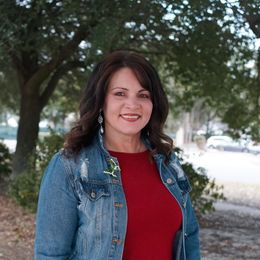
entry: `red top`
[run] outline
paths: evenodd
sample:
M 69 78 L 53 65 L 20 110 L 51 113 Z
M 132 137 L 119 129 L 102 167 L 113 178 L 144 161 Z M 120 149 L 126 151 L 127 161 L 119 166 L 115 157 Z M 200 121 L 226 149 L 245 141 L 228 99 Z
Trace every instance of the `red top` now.
M 172 254 L 173 242 L 176 232 L 180 229 L 182 222 L 182 215 L 181 210 L 177 201 L 170 193 L 161 181 L 160 176 L 155 163 L 149 155 L 149 151 L 138 153 L 130 153 L 110 152 L 110 154 L 118 159 L 121 171 L 123 186 L 126 197 L 128 213 L 128 218 L 126 238 L 124 248 L 123 260 L 142 260 L 146 259 L 161 260 L 168 260 L 172 259 Z

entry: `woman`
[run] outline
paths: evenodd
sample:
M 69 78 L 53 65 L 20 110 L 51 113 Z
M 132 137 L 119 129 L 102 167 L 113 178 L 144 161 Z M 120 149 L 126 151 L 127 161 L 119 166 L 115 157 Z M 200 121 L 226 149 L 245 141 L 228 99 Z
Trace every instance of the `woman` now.
M 198 224 L 189 197 L 190 185 L 173 152 L 171 139 L 162 132 L 168 112 L 168 102 L 157 73 L 151 64 L 140 55 L 126 51 L 116 51 L 108 56 L 96 66 L 89 80 L 80 104 L 80 119 L 67 136 L 64 149 L 53 157 L 42 180 L 37 214 L 35 252 L 35 259 L 88 259 L 92 260 L 119 259 L 129 260 L 168 259 L 200 259 L 198 233 Z

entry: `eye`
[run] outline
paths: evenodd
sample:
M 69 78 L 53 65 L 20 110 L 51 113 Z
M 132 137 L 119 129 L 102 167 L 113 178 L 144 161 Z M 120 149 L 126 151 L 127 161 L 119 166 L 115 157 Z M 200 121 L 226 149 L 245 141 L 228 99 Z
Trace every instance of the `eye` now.
M 125 93 L 121 91 L 117 91 L 119 92 L 115 92 L 114 95 L 117 96 L 125 96 Z
M 150 99 L 150 94 L 148 93 L 140 93 L 139 96 L 141 98 Z

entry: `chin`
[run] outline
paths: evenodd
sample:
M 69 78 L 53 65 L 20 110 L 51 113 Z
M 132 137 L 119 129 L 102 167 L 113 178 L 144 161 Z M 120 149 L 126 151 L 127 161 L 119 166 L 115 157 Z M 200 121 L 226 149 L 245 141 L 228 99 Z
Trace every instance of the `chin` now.
M 142 129 L 121 129 L 121 132 L 126 135 L 140 135 Z

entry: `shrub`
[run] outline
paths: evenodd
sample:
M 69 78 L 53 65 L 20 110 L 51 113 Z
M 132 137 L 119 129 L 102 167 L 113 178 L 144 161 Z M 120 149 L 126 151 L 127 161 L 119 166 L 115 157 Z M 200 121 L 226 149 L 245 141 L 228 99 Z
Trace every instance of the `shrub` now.
M 11 172 L 11 163 L 12 157 L 7 146 L 4 143 L 0 142 L 0 182 L 4 182 L 10 176 Z
M 55 153 L 60 150 L 63 145 L 64 140 L 64 136 L 63 135 L 52 132 L 51 135 L 45 137 L 41 140 L 39 140 L 36 151 L 36 161 L 37 165 L 36 166 L 39 171 L 43 172 L 46 167 L 48 164 L 48 163 L 54 154 Z
M 222 190 L 223 190 L 223 186 L 219 186 L 216 184 L 214 179 L 212 180 L 208 177 L 204 168 L 200 167 L 198 169 L 194 169 L 193 164 L 186 162 L 184 162 L 182 149 L 176 148 L 176 153 L 184 171 L 187 175 L 189 179 L 190 183 L 192 187 L 192 190 L 190 194 L 193 205 L 198 215 L 204 214 L 215 210 L 214 206 L 214 202 L 218 200 L 225 200 Z
M 31 168 L 30 170 L 17 176 L 12 182 L 10 186 L 10 195 L 22 206 L 34 212 L 36 210 L 38 197 L 40 181 L 41 181 L 41 175 L 39 172 L 33 171 Z
M 10 189 L 10 194 L 19 204 L 28 209 L 32 211 L 36 211 L 37 205 L 38 197 L 41 180 L 46 166 L 53 155 L 55 153 L 61 148 L 63 143 L 64 137 L 60 135 L 53 132 L 51 135 L 45 137 L 41 140 L 39 140 L 37 146 L 36 151 L 34 156 L 30 158 L 31 163 L 28 171 L 23 173 L 16 177 L 11 184 Z

